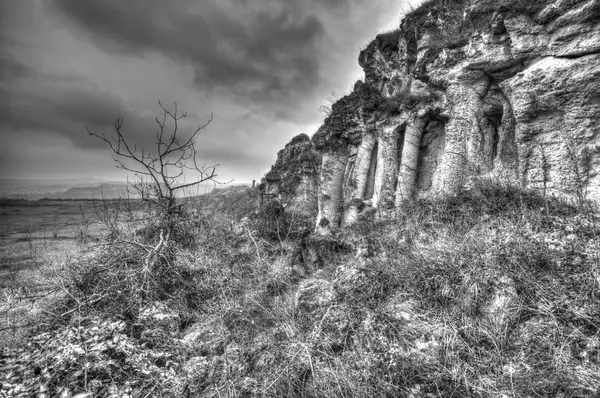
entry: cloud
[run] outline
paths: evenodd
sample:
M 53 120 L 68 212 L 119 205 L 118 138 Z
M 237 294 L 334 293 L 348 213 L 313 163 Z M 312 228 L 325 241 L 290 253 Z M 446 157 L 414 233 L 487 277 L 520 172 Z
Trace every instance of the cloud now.
M 44 170 L 61 170 L 61 165 L 71 173 L 76 173 L 82 166 L 74 166 L 74 159 L 87 159 L 81 153 L 89 153 L 87 160 L 103 158 L 109 161 L 109 167 L 101 172 L 105 173 L 112 168 L 111 154 L 106 143 L 87 134 L 86 126 L 92 131 L 110 138 L 115 136 L 114 121 L 121 116 L 124 121 L 122 131 L 129 144 L 139 150 L 152 151 L 156 146 L 156 135 L 160 129 L 155 120 L 158 116 L 162 121 L 162 111 L 157 102 L 148 110 L 131 107 L 117 95 L 105 91 L 81 77 L 41 73 L 20 63 L 13 58 L 0 57 L 0 71 L 6 71 L 0 79 L 0 128 L 7 149 L 12 145 L 19 147 L 19 155 L 15 157 L 13 148 L 1 156 L 0 169 L 5 173 L 16 174 L 16 168 L 30 169 L 22 157 L 33 156 L 32 163 L 45 162 Z M 221 128 L 214 130 L 214 122 L 204 131 L 200 132 L 196 139 L 199 159 L 206 160 L 207 164 L 221 163 L 228 166 L 228 179 L 235 174 L 235 169 L 252 168 L 254 176 L 264 163 L 264 154 L 247 142 L 254 139 L 243 132 L 231 132 L 227 127 L 235 122 L 224 120 L 215 120 Z M 179 137 L 187 137 L 207 120 L 190 113 L 189 118 L 179 120 Z M 172 134 L 174 125 L 168 116 L 164 134 Z M 177 107 L 179 116 L 189 108 L 185 105 Z M 232 147 L 232 141 L 247 143 L 239 148 Z M 246 120 L 247 127 L 256 126 L 256 120 Z M 174 111 L 174 103 L 164 103 L 165 108 Z
M 33 72 L 30 68 L 23 64 L 19 62 L 13 57 L 8 54 L 0 55 L 0 82 L 12 80 L 29 76 Z
M 115 0 L 96 0 L 92 2 L 84 2 L 77 0 L 54 0 L 51 5 L 75 28 L 87 33 L 91 39 L 107 50 L 122 54 L 141 54 L 145 52 L 158 52 L 173 60 L 191 64 L 195 71 L 195 84 L 202 89 L 228 87 L 239 101 L 244 101 L 248 105 L 288 106 L 303 96 L 310 95 L 319 84 L 320 79 L 318 54 L 318 45 L 325 32 L 323 24 L 316 16 L 299 10 L 296 2 L 263 1 L 259 9 L 253 2 L 225 1 L 200 1 L 180 0 L 176 2 L 135 0 L 126 2 Z M 336 5 L 339 1 L 328 0 L 328 6 Z
M 2 77 L 0 81 L 0 129 L 8 131 L 47 131 L 67 137 L 78 148 L 98 148 L 104 145 L 88 136 L 85 128 L 109 134 L 113 131 L 114 121 L 119 117 L 125 118 L 128 124 L 132 127 L 131 138 L 148 142 L 148 131 L 156 131 L 156 124 L 129 109 L 118 96 L 102 91 L 90 84 L 75 78 L 71 79 L 59 76 L 49 76 L 37 73 L 31 69 L 17 63 L 3 62 Z
M 216 119 L 198 138 L 199 155 L 208 162 L 219 162 L 224 175 L 241 180 L 257 179 L 274 161 L 277 153 L 295 134 L 315 132 L 323 117 L 318 110 L 333 90 L 342 96 L 361 75 L 356 60 L 360 48 L 391 20 L 397 9 L 396 0 L 383 0 L 367 5 L 357 0 L 127 0 L 34 0 L 22 1 L 0 0 L 0 128 L 5 154 L 10 153 L 28 173 L 33 170 L 69 173 L 81 159 L 96 159 L 96 165 L 104 164 L 98 174 L 112 172 L 113 166 L 109 152 L 104 143 L 86 135 L 85 125 L 98 133 L 113 134 L 113 121 L 120 116 L 125 119 L 124 132 L 130 141 L 146 149 L 155 146 L 155 116 L 160 116 L 159 99 L 167 106 L 175 99 L 190 116 L 181 126 L 181 133 L 188 133 L 204 122 L 212 111 Z M 0 174 L 12 174 L 8 162 L 0 162 Z

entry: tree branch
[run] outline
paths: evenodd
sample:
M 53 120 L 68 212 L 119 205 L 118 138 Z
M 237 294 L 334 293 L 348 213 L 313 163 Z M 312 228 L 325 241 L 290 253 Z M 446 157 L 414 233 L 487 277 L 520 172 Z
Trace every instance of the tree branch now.
M 99 139 L 107 144 L 114 154 L 113 158 L 117 168 L 134 173 L 140 181 L 130 184 L 140 195 L 143 200 L 160 206 L 169 213 L 176 207 L 176 191 L 210 181 L 217 183 L 216 165 L 208 166 L 204 163 L 201 167 L 197 161 L 197 150 L 195 146 L 195 137 L 213 121 L 213 113 L 205 124 L 198 126 L 185 140 L 180 140 L 179 121 L 187 117 L 187 113 L 179 113 L 176 101 L 172 112 L 157 101 L 163 113 L 161 119 L 154 117 L 158 126 L 155 151 L 146 152 L 142 147 L 139 153 L 137 146 L 127 141 L 122 131 L 123 119 L 118 117 L 114 124 L 115 136 L 108 138 L 103 134 L 98 134 L 85 127 L 88 134 Z M 197 172 L 200 176 L 197 181 L 182 184 L 178 186 L 178 180 L 185 175 L 186 170 Z M 169 118 L 173 123 L 173 131 L 168 135 L 165 130 Z M 152 183 L 144 182 L 147 177 Z M 155 190 L 153 193 L 149 187 Z

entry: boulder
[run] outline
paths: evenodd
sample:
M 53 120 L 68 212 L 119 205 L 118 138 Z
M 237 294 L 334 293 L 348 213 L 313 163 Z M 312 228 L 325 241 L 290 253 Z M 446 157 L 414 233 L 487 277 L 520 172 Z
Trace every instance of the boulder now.
M 335 303 L 337 299 L 337 294 L 331 282 L 324 279 L 309 279 L 302 282 L 298 288 L 294 298 L 294 305 L 295 311 L 299 314 L 310 317 L 317 320 L 326 311 L 328 307 Z

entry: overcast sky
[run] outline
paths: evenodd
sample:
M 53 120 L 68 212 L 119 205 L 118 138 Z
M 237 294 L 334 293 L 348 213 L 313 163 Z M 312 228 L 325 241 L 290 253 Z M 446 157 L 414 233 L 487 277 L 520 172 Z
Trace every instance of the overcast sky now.
M 339 96 L 349 92 L 354 82 L 363 76 L 357 62 L 359 51 L 380 32 L 397 26 L 402 12 L 401 0 L 56 0 L 0 0 L 0 178 L 79 178 L 122 179 L 103 142 L 87 135 L 85 126 L 98 133 L 112 134 L 114 119 L 124 117 L 123 133 L 131 141 L 147 149 L 154 143 L 157 126 L 153 119 L 161 114 L 157 101 L 170 106 L 174 100 L 188 116 L 181 132 L 191 131 L 214 114 L 214 120 L 197 138 L 200 159 L 220 164 L 219 171 L 222 180 L 235 179 L 238 183 L 259 180 L 275 160 L 277 152 L 294 136 L 301 133 L 312 135 L 324 119 L 319 110 L 333 91 Z

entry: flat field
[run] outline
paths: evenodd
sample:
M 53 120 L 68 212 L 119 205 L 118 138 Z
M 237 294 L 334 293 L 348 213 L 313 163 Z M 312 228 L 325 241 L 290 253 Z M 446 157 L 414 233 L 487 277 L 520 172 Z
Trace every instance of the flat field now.
M 0 346 L 13 344 L 21 341 L 20 335 L 43 309 L 43 304 L 58 292 L 54 279 L 64 270 L 64 266 L 70 257 L 77 256 L 83 247 L 81 243 L 96 240 L 108 232 L 107 223 L 124 214 L 121 209 L 129 203 L 122 201 L 56 200 L 43 200 L 35 201 L 4 199 L 0 201 Z
M 0 205 L 0 283 L 4 283 L 19 271 L 25 271 L 33 265 L 32 258 L 32 251 L 44 250 L 44 255 L 57 256 L 78 248 L 76 242 L 84 233 L 89 238 L 97 237 L 107 230 L 95 214 L 100 210 L 98 202 L 88 201 L 51 201 L 1 200 Z

